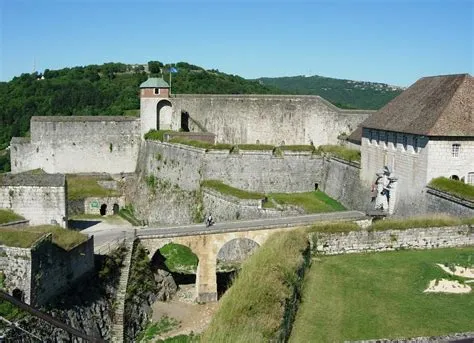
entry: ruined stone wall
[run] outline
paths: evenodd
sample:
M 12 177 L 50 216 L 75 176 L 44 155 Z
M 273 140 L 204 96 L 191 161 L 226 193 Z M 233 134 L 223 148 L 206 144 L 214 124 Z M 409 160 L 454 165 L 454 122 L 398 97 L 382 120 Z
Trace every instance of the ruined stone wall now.
M 389 251 L 401 249 L 424 249 L 469 246 L 474 246 L 474 226 L 463 225 L 462 226 L 423 228 L 418 228 L 403 230 L 371 231 L 363 230 L 344 233 L 336 233 L 332 234 L 324 233 L 311 233 L 312 251 L 320 253 L 330 255 L 338 254 Z
M 31 248 L 31 256 L 32 304 L 41 305 L 46 303 L 52 297 L 58 294 L 89 272 L 93 271 L 94 267 L 94 249 L 93 238 L 89 238 L 88 240 L 69 250 L 65 250 L 50 242 L 52 240 L 43 240 L 39 242 Z
M 5 289 L 8 294 L 12 295 L 13 290 L 17 289 L 23 292 L 24 297 L 23 301 L 30 304 L 31 294 L 31 252 L 29 248 L 25 248 L 11 247 L 3 245 L 0 245 L 0 271 L 2 271 L 5 277 L 4 284 Z
M 134 172 L 139 151 L 140 141 L 140 119 L 128 117 L 32 117 L 31 122 L 31 140 L 13 138 L 11 142 L 11 168 L 14 173 L 40 168 L 49 173 L 83 173 L 102 172 L 111 173 Z
M 179 95 L 171 99 L 173 106 L 173 116 L 177 118 L 183 112 L 187 112 L 191 118 L 202 126 L 208 131 L 216 134 L 218 142 L 253 144 L 257 142 L 268 144 L 278 145 L 283 142 L 288 145 L 293 144 L 309 144 L 312 140 L 315 145 L 330 144 L 336 144 L 338 136 L 343 133 L 349 134 L 374 111 L 362 110 L 341 110 L 318 96 L 254 95 Z M 201 130 L 198 126 L 190 122 L 190 130 Z
M 66 217 L 66 193 L 64 185 L 60 187 L 46 186 L 12 186 L 0 186 L 0 208 L 9 209 L 29 220 L 31 225 L 56 224 L 65 227 L 67 226 Z
M 322 158 L 313 155 L 309 152 L 285 152 L 281 155 L 276 156 L 272 151 L 241 151 L 237 153 L 231 153 L 227 150 L 212 150 L 208 151 L 183 145 L 146 141 L 143 149 L 145 157 L 140 163 L 140 171 L 146 175 L 153 175 L 162 182 L 172 185 L 178 185 L 182 189 L 190 191 L 198 189 L 202 180 L 217 179 L 236 188 L 259 192 L 301 192 L 314 190 L 315 184 L 321 181 L 321 174 Z

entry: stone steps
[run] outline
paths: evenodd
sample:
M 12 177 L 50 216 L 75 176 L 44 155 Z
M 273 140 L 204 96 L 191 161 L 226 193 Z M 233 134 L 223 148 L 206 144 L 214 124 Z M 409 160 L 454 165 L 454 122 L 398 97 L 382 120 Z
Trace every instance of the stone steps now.
M 124 317 L 125 303 L 126 291 L 128 282 L 133 246 L 133 240 L 125 239 L 124 243 L 127 249 L 127 252 L 123 262 L 123 266 L 121 268 L 121 273 L 119 281 L 119 285 L 115 301 L 116 301 L 116 307 L 114 313 L 114 320 L 112 325 L 111 342 L 116 343 L 120 343 L 124 342 Z

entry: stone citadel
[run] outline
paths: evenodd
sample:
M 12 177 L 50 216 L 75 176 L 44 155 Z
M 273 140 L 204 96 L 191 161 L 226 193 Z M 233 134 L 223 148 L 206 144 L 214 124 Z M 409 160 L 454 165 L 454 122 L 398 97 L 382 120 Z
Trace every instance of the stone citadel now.
M 116 175 L 135 173 L 143 180 L 151 175 L 161 182 L 189 192 L 198 191 L 203 180 L 216 179 L 237 188 L 261 192 L 298 192 L 311 191 L 318 187 L 349 208 L 367 210 L 370 186 L 379 171 L 385 166 L 397 177 L 398 197 L 392 191 L 392 212 L 404 215 L 435 212 L 448 206 L 430 203 L 433 193 L 424 188 L 432 177 L 443 176 L 462 179 L 467 183 L 474 183 L 473 80 L 469 74 L 422 78 L 379 111 L 341 110 L 317 96 L 219 95 L 182 95 L 170 97 L 168 84 L 160 78 L 150 78 L 140 86 L 140 118 L 103 116 L 93 117 L 32 117 L 31 122 L 31 138 L 13 138 L 11 142 L 11 165 L 13 174 L 40 168 L 47 173 L 105 173 Z M 310 145 L 338 144 L 338 137 L 346 135 L 358 144 L 363 160 L 361 166 L 304 152 L 286 152 L 277 156 L 272 151 L 242 151 L 232 154 L 228 151 L 206 150 L 175 144 L 144 140 L 144 134 L 151 130 L 169 130 L 211 134 L 216 143 L 290 145 Z M 148 220 L 169 223 L 191 222 L 193 216 L 179 206 L 192 206 L 184 201 L 175 209 L 163 199 L 155 199 L 155 212 L 150 208 L 141 214 Z M 471 216 L 473 209 L 459 201 L 447 212 Z M 140 199 L 141 192 L 135 191 L 131 196 L 134 202 L 150 207 L 148 200 Z M 437 162 L 452 159 L 451 166 Z M 406 122 L 406 126 L 395 125 Z

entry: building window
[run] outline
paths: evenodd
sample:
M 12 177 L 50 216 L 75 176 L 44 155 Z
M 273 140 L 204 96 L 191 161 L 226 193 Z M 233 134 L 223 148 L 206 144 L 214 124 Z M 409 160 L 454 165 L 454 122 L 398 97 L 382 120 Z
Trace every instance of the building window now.
M 460 150 L 460 146 L 462 145 L 458 144 L 453 144 L 452 147 L 452 157 L 459 157 Z
M 158 95 L 159 93 L 160 95 L 160 88 L 154 88 L 154 94 Z
M 415 136 L 413 138 L 413 149 L 416 154 L 418 151 L 418 138 L 419 137 Z
M 388 148 L 389 138 L 389 132 L 387 131 L 385 131 L 384 142 L 385 140 L 385 147 Z
M 474 172 L 470 172 L 469 174 L 468 172 L 467 179 L 467 183 L 471 185 L 474 185 Z
M 407 135 L 403 135 L 403 147 L 406 151 L 407 150 L 408 142 L 408 137 Z

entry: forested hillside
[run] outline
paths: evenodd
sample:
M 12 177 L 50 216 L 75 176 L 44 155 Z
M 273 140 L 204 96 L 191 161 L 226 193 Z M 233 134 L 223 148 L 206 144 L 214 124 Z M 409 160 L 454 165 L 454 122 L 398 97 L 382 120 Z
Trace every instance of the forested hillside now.
M 292 77 L 266 78 L 259 78 L 258 80 L 262 85 L 269 86 L 274 86 L 287 93 L 294 94 L 318 95 L 338 106 L 342 108 L 371 109 L 377 110 L 383 106 L 402 92 L 403 88 L 380 83 L 347 80 L 315 76 L 306 77 L 304 76 L 296 76 Z
M 121 115 L 136 111 L 126 111 L 139 109 L 139 85 L 148 78 L 143 65 L 132 66 L 120 63 L 108 63 L 103 65 L 91 65 L 84 67 L 67 68 L 59 70 L 45 70 L 43 74 L 23 74 L 9 82 L 0 82 L 0 150 L 7 147 L 12 136 L 25 136 L 29 129 L 29 124 L 31 116 L 70 115 Z M 172 75 L 172 93 L 219 93 L 224 94 L 275 93 L 279 94 L 283 92 L 271 87 L 262 86 L 258 82 L 246 80 L 240 77 L 221 73 L 215 70 L 207 70 L 185 63 L 177 63 L 178 72 Z M 159 62 L 151 62 L 149 70 L 169 81 L 168 68 Z
M 171 65 L 165 65 L 158 61 L 151 61 L 146 65 L 129 65 L 121 63 L 110 63 L 80 67 L 66 68 L 59 70 L 46 70 L 42 73 L 23 74 L 8 82 L 0 82 L 0 171 L 9 169 L 7 151 L 1 151 L 9 145 L 11 137 L 28 135 L 31 116 L 80 115 L 137 115 L 139 107 L 139 86 L 149 75 L 162 77 L 169 83 Z M 247 80 L 238 76 L 226 74 L 213 69 L 209 70 L 183 62 L 173 64 L 175 71 L 172 75 L 172 94 L 318 94 L 342 108 L 351 108 L 378 109 L 402 91 L 386 85 L 318 77 L 263 78 L 258 80 Z

